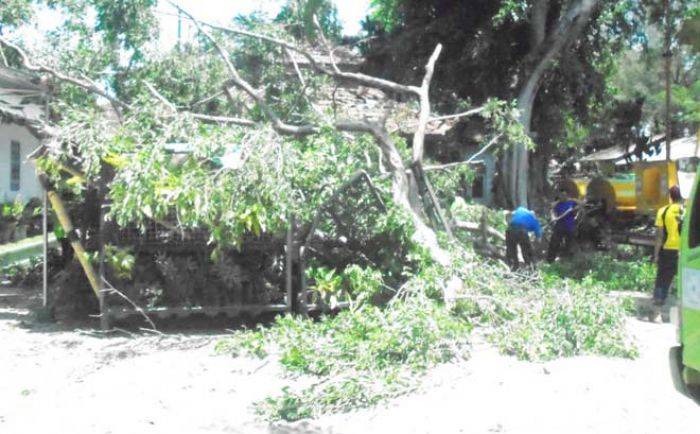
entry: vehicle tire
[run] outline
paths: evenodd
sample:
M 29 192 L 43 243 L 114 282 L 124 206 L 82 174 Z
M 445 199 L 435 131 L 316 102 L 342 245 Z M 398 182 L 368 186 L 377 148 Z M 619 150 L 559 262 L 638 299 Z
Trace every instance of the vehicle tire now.
M 689 392 L 683 379 L 682 370 L 683 372 L 682 357 L 682 347 L 676 346 L 669 349 L 669 363 L 671 378 L 675 389 L 680 393 L 687 396 Z
M 682 378 L 687 391 L 687 395 L 697 400 L 700 399 L 700 372 L 691 368 L 687 367 L 683 367 L 682 374 Z

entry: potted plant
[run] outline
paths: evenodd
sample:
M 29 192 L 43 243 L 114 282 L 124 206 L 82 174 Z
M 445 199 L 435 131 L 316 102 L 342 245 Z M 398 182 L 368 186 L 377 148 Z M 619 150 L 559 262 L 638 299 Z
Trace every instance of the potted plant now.
M 25 212 L 26 208 L 19 196 L 14 202 L 10 202 L 3 204 L 0 210 L 0 241 L 4 243 L 21 240 L 26 237 L 27 227 L 27 223 L 25 217 Z

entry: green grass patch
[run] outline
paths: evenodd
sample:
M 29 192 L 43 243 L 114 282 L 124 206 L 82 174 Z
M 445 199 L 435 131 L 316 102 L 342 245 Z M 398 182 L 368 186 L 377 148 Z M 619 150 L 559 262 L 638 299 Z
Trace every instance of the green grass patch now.
M 16 242 L 0 245 L 0 269 L 20 263 L 27 262 L 32 259 L 41 256 L 43 251 L 43 235 L 27 238 Z M 50 233 L 49 240 L 49 247 L 55 246 L 57 242 L 54 235 Z

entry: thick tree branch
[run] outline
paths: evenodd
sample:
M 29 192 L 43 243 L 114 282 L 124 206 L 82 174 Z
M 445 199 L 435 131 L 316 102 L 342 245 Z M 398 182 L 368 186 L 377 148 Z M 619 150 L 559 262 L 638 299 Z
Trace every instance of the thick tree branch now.
M 569 4 L 568 8 L 559 20 L 551 34 L 528 56 L 531 69 L 526 81 L 520 90 L 518 97 L 519 120 L 527 134 L 531 133 L 532 114 L 535 100 L 544 75 L 551 64 L 564 50 L 571 43 L 577 39 L 602 0 L 575 0 Z M 529 156 L 524 144 L 517 144 L 513 147 L 507 171 L 510 198 L 514 205 L 527 205 L 528 201 L 529 171 Z
M 567 12 L 560 20 L 557 25 L 555 30 L 543 41 L 535 52 L 539 57 L 532 72 L 525 85 L 521 91 L 521 95 L 535 94 L 541 82 L 542 76 L 553 60 L 563 51 L 567 44 L 571 43 L 580 33 L 582 29 L 588 22 L 592 14 L 600 2 L 600 0 L 578 0 L 572 4 Z M 529 130 L 529 121 L 525 128 Z
M 442 45 L 438 43 L 425 68 L 426 73 L 423 79 L 419 94 L 420 102 L 420 111 L 419 118 L 412 145 L 413 151 L 413 164 L 421 164 L 424 154 L 424 145 L 426 128 L 430 118 L 430 114 L 431 110 L 429 94 L 431 81 L 434 73 L 435 65 L 442 51 Z

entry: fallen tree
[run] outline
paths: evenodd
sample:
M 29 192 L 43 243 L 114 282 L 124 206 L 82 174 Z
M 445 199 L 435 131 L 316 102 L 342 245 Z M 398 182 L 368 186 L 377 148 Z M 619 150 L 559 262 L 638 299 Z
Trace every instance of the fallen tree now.
M 202 226 L 212 232 L 212 239 L 225 248 L 227 243 L 237 244 L 244 233 L 264 230 L 260 221 L 249 221 L 235 229 L 221 218 L 228 213 L 222 209 L 209 209 L 218 216 L 212 219 L 196 212 L 185 217 L 187 206 L 175 198 L 144 194 L 146 187 L 161 179 L 151 173 L 155 160 L 140 168 L 126 167 L 125 161 L 140 152 L 145 159 L 144 145 L 159 147 L 178 136 L 196 139 L 198 124 L 209 124 L 222 141 L 239 134 L 264 140 L 272 138 L 273 147 L 253 149 L 254 145 L 245 145 L 238 171 L 255 170 L 274 156 L 283 157 L 286 151 L 279 148 L 280 140 L 307 141 L 314 136 L 327 136 L 329 127 L 341 134 L 365 135 L 371 137 L 378 152 L 377 168 L 388 175 L 390 181 L 391 203 L 409 218 L 413 241 L 441 266 L 450 267 L 450 257 L 439 243 L 436 230 L 451 232 L 452 223 L 443 210 L 424 172 L 424 138 L 429 125 L 445 120 L 482 114 L 488 111 L 486 107 L 455 115 L 433 117 L 429 96 L 432 77 L 443 48 L 439 43 L 425 65 L 425 74 L 420 86 L 405 85 L 360 73 L 342 71 L 334 61 L 334 47 L 323 37 L 324 46 L 331 60 L 331 64 L 320 64 L 311 49 L 295 41 L 270 36 L 254 31 L 203 23 L 172 2 L 198 29 L 214 48 L 228 75 L 215 95 L 203 97 L 200 101 L 211 101 L 224 96 L 234 113 L 242 100 L 248 112 L 259 110 L 260 115 L 251 118 L 193 111 L 169 100 L 163 90 L 144 80 L 137 84 L 147 91 L 127 101 L 99 86 L 95 80 L 83 76 L 77 78 L 44 64 L 6 37 L 0 37 L 0 43 L 17 53 L 23 66 L 32 71 L 45 74 L 58 84 L 72 86 L 109 101 L 112 111 L 103 109 L 77 122 L 63 122 L 59 128 L 46 124 L 42 132 L 51 141 L 34 155 L 46 162 L 41 165 L 54 176 L 53 182 L 66 182 L 59 172 L 67 174 L 69 180 L 96 186 L 103 191 L 100 201 L 109 200 L 112 204 L 109 214 L 121 225 L 142 224 L 148 219 L 177 230 L 193 229 Z M 416 98 L 419 107 L 412 124 L 411 156 L 406 164 L 407 152 L 397 143 L 398 137 L 389 132 L 386 123 L 389 113 L 381 118 L 339 116 L 337 109 L 328 117 L 317 118 L 315 122 L 290 123 L 279 115 L 269 95 L 253 86 L 239 70 L 226 47 L 219 40 L 223 34 L 265 42 L 280 49 L 300 54 L 309 61 L 316 76 L 305 79 L 294 59 L 295 73 L 305 89 L 309 81 L 325 76 L 335 81 L 335 87 L 349 84 Z M 196 177 L 212 189 L 217 176 L 230 170 L 226 168 L 211 170 L 194 151 L 194 157 L 200 164 Z M 271 230 L 278 231 L 285 223 L 288 210 L 281 210 Z M 172 177 L 172 166 L 161 155 L 156 163 L 162 165 L 163 175 Z M 114 146 L 114 137 L 134 142 L 127 146 Z M 339 172 L 332 184 L 345 182 L 348 178 Z M 265 130 L 267 124 L 281 139 L 273 138 Z M 133 188 L 140 188 L 142 196 L 135 198 Z M 145 131 L 142 122 L 147 118 L 151 124 Z M 218 204 L 205 200 L 207 206 L 216 208 Z M 302 217 L 302 228 L 312 222 Z M 363 165 L 353 161 L 352 166 L 363 170 Z M 168 223 L 174 209 L 176 220 Z M 367 156 L 368 149 L 356 149 Z M 207 28 L 220 32 L 216 37 Z M 179 176 L 195 176 L 182 171 Z M 190 192 L 198 187 L 185 186 Z M 491 141 L 484 149 L 492 147 Z M 225 230 L 216 226 L 228 226 Z

